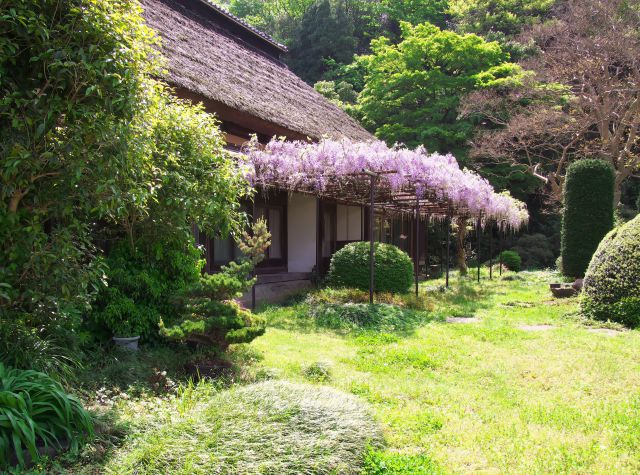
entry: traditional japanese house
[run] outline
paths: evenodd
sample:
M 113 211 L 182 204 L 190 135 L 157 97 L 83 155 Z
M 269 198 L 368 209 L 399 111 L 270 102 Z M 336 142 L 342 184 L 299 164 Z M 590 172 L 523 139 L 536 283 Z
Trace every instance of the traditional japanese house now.
M 374 138 L 353 119 L 290 71 L 281 58 L 286 51 L 284 46 L 223 9 L 205 0 L 142 0 L 146 22 L 161 35 L 163 55 L 168 59 L 166 80 L 180 97 L 203 103 L 207 111 L 217 114 L 229 148 L 239 148 L 255 133 L 260 142 L 267 142 L 274 136 L 283 136 L 289 139 L 318 140 L 322 137 L 347 138 L 357 141 L 367 141 Z M 262 293 L 272 291 L 274 287 L 293 287 L 308 279 L 312 271 L 324 272 L 333 252 L 346 243 L 366 239 L 366 214 L 362 207 L 340 204 L 335 200 L 322 199 L 306 194 L 259 190 L 250 211 L 267 219 L 273 240 L 267 258 L 259 267 L 262 283 L 273 282 L 272 289 L 258 289 Z M 200 242 L 206 248 L 207 272 L 214 272 L 222 265 L 237 257 L 238 250 L 231 239 L 211 239 L 199 235 Z M 377 226 L 380 240 L 394 242 L 409 250 L 409 222 L 401 220 L 391 224 Z

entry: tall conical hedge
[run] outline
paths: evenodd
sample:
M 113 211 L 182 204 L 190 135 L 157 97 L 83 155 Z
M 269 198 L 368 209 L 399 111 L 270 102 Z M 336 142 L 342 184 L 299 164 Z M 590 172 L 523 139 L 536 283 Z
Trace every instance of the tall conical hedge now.
M 602 239 L 613 228 L 614 171 L 610 164 L 601 160 L 591 159 L 584 159 L 573 163 L 568 168 L 564 186 L 564 207 L 562 223 L 562 241 L 561 245 L 562 265 L 562 270 L 565 275 L 573 277 L 583 277 L 593 255 Z

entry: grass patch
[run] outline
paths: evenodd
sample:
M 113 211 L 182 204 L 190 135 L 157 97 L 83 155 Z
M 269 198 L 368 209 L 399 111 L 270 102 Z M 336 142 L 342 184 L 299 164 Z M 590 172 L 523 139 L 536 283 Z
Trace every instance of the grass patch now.
M 354 397 L 331 388 L 280 382 L 264 382 L 219 392 L 209 397 L 193 396 L 198 403 L 185 415 L 135 440 L 132 447 L 118 454 L 106 470 L 110 473 L 125 474 L 203 474 L 207 473 L 234 474 L 358 474 L 368 445 L 381 443 L 380 431 L 360 401 Z
M 408 324 L 409 332 L 385 324 L 366 326 L 361 323 L 319 324 L 308 312 L 308 302 L 326 306 L 339 306 L 351 297 L 362 298 L 362 294 L 327 289 L 313 294 L 291 306 L 269 308 L 263 312 L 272 326 L 265 336 L 252 343 L 265 357 L 256 366 L 278 371 L 282 378 L 304 382 L 303 368 L 319 360 L 331 364 L 331 379 L 324 383 L 355 394 L 368 401 L 383 426 L 388 449 L 374 452 L 367 461 L 367 473 L 638 473 L 640 469 L 640 405 L 640 331 L 629 331 L 613 336 L 588 332 L 590 323 L 576 318 L 577 298 L 553 300 L 547 284 L 560 278 L 552 272 L 524 272 L 488 279 L 484 268 L 481 283 L 453 274 L 450 290 L 441 291 L 443 280 L 422 282 L 419 309 L 412 308 L 413 296 L 376 296 L 379 306 L 390 304 L 419 315 L 420 321 Z M 479 321 L 473 324 L 443 323 L 447 316 L 475 316 Z M 549 331 L 528 332 L 518 328 L 527 325 L 553 325 Z M 286 317 L 288 325 L 279 325 Z
M 260 312 L 268 321 L 268 332 L 248 345 L 232 346 L 228 356 L 239 368 L 225 383 L 190 385 L 180 372 L 181 361 L 189 355 L 170 349 L 147 351 L 125 360 L 101 359 L 83 387 L 96 389 L 88 396 L 98 404 L 101 387 L 114 391 L 97 441 L 87 446 L 83 455 L 60 470 L 48 468 L 47 473 L 235 473 L 359 473 L 370 474 L 513 473 L 597 473 L 636 474 L 640 469 L 640 331 L 611 334 L 589 332 L 595 323 L 577 317 L 577 298 L 553 299 L 547 285 L 560 277 L 550 272 L 523 272 L 489 280 L 484 268 L 482 283 L 452 274 L 450 290 L 442 291 L 443 279 L 421 283 L 421 295 L 377 295 L 374 317 L 360 315 L 358 306 L 368 307 L 366 291 L 322 289 L 280 306 L 266 306 Z M 165 372 L 178 388 L 159 394 L 147 382 L 155 368 Z M 323 320 L 321 311 L 341 311 L 353 300 L 357 318 L 342 314 Z M 475 316 L 475 323 L 445 323 L 449 316 Z M 365 449 L 369 439 L 380 440 L 379 425 L 387 445 Z M 524 331 L 523 326 L 552 325 L 547 331 Z M 366 400 L 377 425 L 361 406 Z M 346 435 L 358 435 L 357 443 L 345 441 Z

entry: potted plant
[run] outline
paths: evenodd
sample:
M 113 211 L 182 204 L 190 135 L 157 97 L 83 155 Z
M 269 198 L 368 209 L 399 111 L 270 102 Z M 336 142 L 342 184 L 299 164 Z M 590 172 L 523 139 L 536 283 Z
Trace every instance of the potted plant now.
M 148 330 L 154 326 L 154 322 L 159 321 L 159 316 L 153 308 L 142 304 L 138 304 L 118 290 L 114 288 L 108 288 L 109 297 L 107 303 L 100 311 L 95 314 L 98 321 L 111 333 L 113 342 L 118 346 L 135 351 L 138 349 L 138 343 L 141 335 L 149 335 Z
M 112 340 L 115 344 L 117 346 L 133 351 L 137 351 L 140 335 L 131 320 L 112 320 L 107 323 L 113 335 Z

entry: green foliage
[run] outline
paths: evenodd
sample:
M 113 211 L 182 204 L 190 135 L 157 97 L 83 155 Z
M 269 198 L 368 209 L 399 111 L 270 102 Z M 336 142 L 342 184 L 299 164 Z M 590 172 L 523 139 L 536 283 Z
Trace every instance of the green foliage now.
M 413 281 L 413 265 L 409 256 L 397 247 L 389 244 L 376 242 L 374 263 L 375 277 L 375 291 L 380 292 L 407 292 Z M 370 263 L 369 254 L 371 245 L 367 242 L 356 242 L 347 245 L 332 256 L 328 277 L 330 285 L 363 289 L 369 289 L 370 278 L 369 269 Z
M 59 335 L 52 335 L 48 332 L 42 335 L 37 328 L 33 328 L 27 323 L 18 318 L 2 319 L 0 326 L 0 361 L 9 366 L 20 369 L 31 369 L 48 374 L 58 380 L 70 380 L 73 376 L 73 371 L 79 362 L 77 357 L 73 357 L 68 348 L 62 347 L 60 342 L 65 340 Z
M 254 267 L 264 259 L 267 248 L 271 245 L 271 234 L 268 230 L 267 223 L 264 218 L 259 218 L 251 224 L 251 233 L 245 230 L 237 241 L 237 244 L 244 258 L 250 265 Z
M 503 265 L 507 267 L 510 271 L 518 272 L 521 270 L 521 266 L 522 260 L 520 255 L 514 250 L 506 250 L 501 253 L 501 258 Z
M 430 23 L 442 28 L 446 28 L 449 17 L 448 12 L 450 0 L 435 0 L 427 2 L 423 0 L 381 0 L 381 14 L 388 16 L 389 21 L 396 23 L 391 25 L 391 29 L 402 22 L 407 22 L 413 25 L 425 23 Z
M 87 437 L 93 435 L 93 424 L 91 418 L 77 399 L 65 393 L 61 385 L 43 373 L 30 370 L 9 369 L 0 362 L 0 468 L 6 468 L 15 455 L 19 466 L 23 466 L 25 462 L 23 451 L 27 450 L 33 460 L 39 459 L 38 446 L 62 448 L 65 441 L 69 443 L 72 451 L 77 451 L 81 442 Z
M 351 63 L 355 50 L 356 43 L 353 33 L 353 25 L 346 16 L 346 12 L 343 3 L 338 3 L 332 7 L 330 0 L 320 0 L 309 7 L 305 12 L 301 20 L 291 47 L 288 62 L 292 70 L 303 79 L 311 84 L 319 80 L 326 69 L 325 60 L 330 59 L 343 63 Z
M 263 318 L 253 314 L 233 301 L 225 302 L 218 302 L 207 297 L 199 298 L 191 297 L 189 302 L 185 306 L 189 313 L 185 313 L 177 324 L 168 326 L 160 321 L 160 333 L 167 338 L 174 340 L 191 342 L 201 345 L 206 348 L 224 351 L 233 343 L 248 343 L 265 333 L 265 322 Z
M 96 218 L 92 214 L 104 197 L 97 188 L 105 178 L 120 172 L 113 160 L 112 147 L 120 123 L 131 119 L 137 107 L 137 91 L 144 75 L 158 73 L 151 31 L 146 28 L 137 3 L 132 0 L 54 1 L 31 2 L 10 0 L 2 2 L 2 19 L 0 23 L 0 196 L 0 282 L 3 290 L 0 300 L 0 326 L 12 325 L 1 332 L 19 332 L 22 341 L 42 350 L 32 354 L 32 365 L 42 368 L 47 354 L 61 363 L 60 348 L 77 359 L 78 327 L 82 313 L 88 309 L 103 275 L 103 269 L 89 237 Z M 24 367 L 30 366 L 27 354 L 17 348 L 7 353 L 22 355 L 10 361 Z
M 366 455 L 364 464 L 363 475 L 435 475 L 444 473 L 442 469 L 426 454 L 414 455 L 408 455 L 397 453 L 374 450 L 370 450 Z
M 609 232 L 599 245 L 590 263 L 585 276 L 581 309 L 587 316 L 600 320 L 610 320 L 634 327 L 640 325 L 640 215 L 624 225 Z
M 93 246 L 93 238 L 113 242 L 125 237 L 132 249 L 149 249 L 171 237 L 183 243 L 193 222 L 207 232 L 218 231 L 224 233 L 237 229 L 241 219 L 239 198 L 248 194 L 248 185 L 231 157 L 222 151 L 223 143 L 216 120 L 199 108 L 177 99 L 160 83 L 149 78 L 162 75 L 153 33 L 145 25 L 139 4 L 133 0 L 59 2 L 48 0 L 42 2 L 4 1 L 0 46 L 0 174 L 0 326 L 12 321 L 10 332 L 19 331 L 30 343 L 57 358 L 60 347 L 76 358 L 81 316 L 89 310 L 106 274 L 99 250 Z M 111 314 L 112 324 L 136 312 L 135 320 L 157 318 L 134 307 L 135 297 L 124 292 L 110 296 L 112 301 L 120 301 Z M 13 362 L 29 366 L 24 354 Z M 159 288 L 147 281 L 149 293 Z M 42 366 L 34 354 L 32 364 Z
M 159 319 L 173 315 L 172 297 L 199 280 L 202 264 L 200 251 L 193 246 L 187 234 L 182 241 L 168 239 L 155 242 L 148 247 L 132 250 L 127 242 L 119 242 L 106 259 L 107 269 L 107 283 L 99 294 L 91 316 L 98 328 L 105 326 L 109 331 L 108 337 L 114 335 L 122 337 L 139 336 L 145 339 L 152 339 L 157 336 Z
M 354 90 L 353 86 L 345 81 L 340 81 L 337 85 L 335 81 L 319 81 L 314 84 L 314 89 L 332 102 L 342 108 L 345 108 L 345 104 L 354 104 L 357 99 L 357 94 Z
M 431 151 L 459 153 L 466 149 L 472 130 L 472 121 L 458 119 L 458 108 L 461 96 L 478 88 L 501 87 L 518 84 L 524 74 L 518 65 L 507 62 L 508 58 L 496 42 L 488 42 L 475 35 L 459 35 L 427 23 L 413 27 L 406 23 L 402 23 L 402 41 L 398 44 L 391 44 L 389 40 L 382 38 L 372 42 L 372 55 L 361 58 L 366 68 L 366 84 L 360 96 L 360 105 L 366 125 L 375 131 L 376 136 L 391 144 L 398 142 L 413 147 L 424 145 Z
M 512 249 L 521 257 L 522 263 L 522 267 L 526 269 L 541 269 L 553 267 L 555 264 L 556 258 L 553 252 L 553 247 L 548 237 L 540 233 L 534 234 L 524 234 L 519 237 Z
M 311 363 L 311 364 L 303 368 L 303 374 L 305 378 L 311 381 L 316 382 L 327 382 L 331 380 L 331 364 L 327 362 L 321 361 Z
M 230 300 L 240 296 L 255 283 L 255 278 L 250 277 L 256 265 L 264 259 L 265 252 L 271 243 L 271 236 L 264 219 L 258 219 L 251 225 L 251 233 L 245 231 L 238 240 L 238 245 L 244 257 L 239 263 L 232 262 L 227 266 L 223 266 L 221 272 L 201 277 L 195 285 L 185 289 L 177 300 L 176 311 L 178 315 L 168 315 L 165 319 L 160 321 L 161 334 L 171 339 L 191 342 L 225 351 L 231 343 L 248 343 L 265 332 L 265 320 Z
M 524 26 L 539 23 L 544 20 L 556 0 L 451 0 L 449 10 L 458 29 L 463 32 L 485 35 L 494 32 L 498 32 L 508 36 L 518 35 Z
M 601 160 L 584 159 L 573 163 L 568 167 L 564 187 L 564 208 L 563 213 L 561 250 L 563 269 L 565 275 L 573 277 L 582 277 L 600 241 L 613 226 L 614 170 L 610 164 Z

